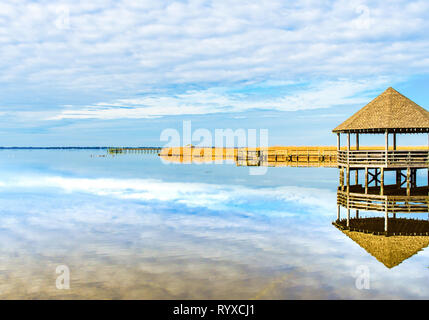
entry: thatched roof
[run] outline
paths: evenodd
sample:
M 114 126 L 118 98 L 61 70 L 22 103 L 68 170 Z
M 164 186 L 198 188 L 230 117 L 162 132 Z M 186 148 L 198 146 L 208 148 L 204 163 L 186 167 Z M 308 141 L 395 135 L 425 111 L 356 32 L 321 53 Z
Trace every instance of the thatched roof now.
M 381 133 L 387 130 L 390 132 L 402 132 L 406 133 L 419 132 L 429 132 L 429 112 L 392 88 L 389 88 L 333 130 L 333 132 L 364 133 Z
M 429 236 L 390 236 L 388 237 L 358 232 L 353 232 L 346 230 L 340 230 L 374 257 L 388 268 L 393 268 L 420 251 L 429 245 Z

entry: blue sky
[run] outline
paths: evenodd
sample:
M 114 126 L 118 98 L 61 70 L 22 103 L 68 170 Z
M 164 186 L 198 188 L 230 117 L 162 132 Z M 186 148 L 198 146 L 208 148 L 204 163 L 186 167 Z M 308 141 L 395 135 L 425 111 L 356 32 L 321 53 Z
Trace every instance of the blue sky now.
M 429 105 L 429 35 L 429 3 L 424 1 L 360 1 L 279 1 L 269 0 L 258 3 L 254 1 L 123 1 L 58 1 L 17 1 L 0 4 L 0 146 L 95 145 L 163 145 L 159 138 L 162 130 L 168 128 L 181 128 L 183 120 L 191 120 L 194 128 L 244 128 L 268 128 L 270 144 L 309 145 L 336 144 L 331 129 L 388 87 L 393 87 L 425 108 Z

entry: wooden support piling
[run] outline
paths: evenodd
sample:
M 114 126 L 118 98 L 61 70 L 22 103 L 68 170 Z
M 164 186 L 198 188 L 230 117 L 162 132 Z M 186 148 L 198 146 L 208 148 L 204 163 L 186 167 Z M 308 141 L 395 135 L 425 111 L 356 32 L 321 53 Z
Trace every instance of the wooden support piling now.
M 348 167 L 346 167 L 346 188 L 348 194 L 350 191 L 350 168 Z
M 410 196 L 411 192 L 410 193 L 411 185 L 411 171 L 409 166 L 407 169 L 407 171 L 406 184 L 407 188 L 406 192 L 407 196 Z
M 393 136 L 393 150 L 396 150 L 397 146 L 396 143 L 396 134 L 394 131 Z
M 365 194 L 368 194 L 368 167 L 365 167 Z
M 343 192 L 344 190 L 344 167 L 341 167 L 340 170 L 340 187 Z
M 350 153 L 350 133 L 347 133 L 347 165 L 349 165 Z
M 401 186 L 401 171 L 400 169 L 396 169 L 395 171 L 396 175 L 396 186 L 399 187 Z
M 385 133 L 385 164 L 387 167 L 388 163 L 388 130 L 386 130 Z
M 340 151 L 340 133 L 337 133 L 337 151 Z
M 386 198 L 385 203 L 385 222 L 384 229 L 387 235 L 388 229 L 388 203 Z
M 350 210 L 351 209 L 347 208 L 347 227 L 351 226 L 350 225 Z

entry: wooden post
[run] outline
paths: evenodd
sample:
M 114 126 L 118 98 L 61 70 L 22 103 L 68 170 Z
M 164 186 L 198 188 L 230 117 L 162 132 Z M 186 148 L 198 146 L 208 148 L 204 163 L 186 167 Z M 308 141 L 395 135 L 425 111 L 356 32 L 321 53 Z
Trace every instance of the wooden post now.
M 365 167 L 365 194 L 369 193 L 368 192 L 368 167 Z
M 384 167 L 381 167 L 380 176 L 380 195 L 384 195 Z
M 355 171 L 355 185 L 358 185 L 359 183 L 359 173 L 358 175 L 359 171 L 357 168 Z
M 394 131 L 393 136 L 393 150 L 396 150 L 396 134 Z
M 359 150 L 359 133 L 356 133 L 356 150 Z
M 385 163 L 387 167 L 388 161 L 388 130 L 386 130 L 385 133 Z
M 356 219 L 360 218 L 359 217 L 359 210 L 354 211 L 356 212 Z
M 344 191 L 344 167 L 341 167 L 340 170 L 340 185 L 341 191 Z
M 351 226 L 350 225 L 350 210 L 351 209 L 347 208 L 347 227 Z
M 337 221 L 340 221 L 340 213 L 341 209 L 340 205 L 337 205 Z
M 347 227 L 349 227 L 350 223 L 350 213 L 349 202 L 350 184 L 350 169 L 347 165 L 346 170 L 346 176 L 347 194 Z M 348 137 L 349 139 L 349 135 L 348 133 Z M 348 143 L 348 147 L 349 149 L 349 145 Z
M 340 133 L 337 133 L 337 151 L 340 151 Z
M 412 188 L 416 188 L 417 186 L 417 181 L 416 183 L 417 175 L 417 169 L 413 168 L 412 170 L 411 168 L 411 186 Z
M 349 167 L 346 167 L 346 189 L 348 195 L 350 188 L 350 171 Z
M 347 165 L 349 165 L 350 149 L 350 133 L 347 133 Z
M 385 224 L 384 228 L 387 235 L 388 229 L 388 203 L 386 198 L 385 200 Z
M 411 171 L 409 167 L 407 169 L 407 176 L 406 180 L 407 178 L 406 182 L 407 188 L 406 194 L 407 192 L 407 196 L 410 196 L 410 180 L 411 176 L 410 178 L 411 173 L 410 173 Z
M 401 169 L 397 169 L 395 170 L 396 174 L 396 186 L 400 188 L 401 184 Z

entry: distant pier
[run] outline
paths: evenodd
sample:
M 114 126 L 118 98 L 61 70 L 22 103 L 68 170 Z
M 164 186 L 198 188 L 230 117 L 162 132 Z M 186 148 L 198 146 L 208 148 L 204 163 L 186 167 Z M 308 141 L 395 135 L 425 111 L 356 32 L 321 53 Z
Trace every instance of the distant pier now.
M 112 148 L 108 148 L 108 153 L 113 155 L 116 154 L 126 154 L 130 153 L 135 154 L 157 154 L 163 149 L 160 147 L 110 147 Z

